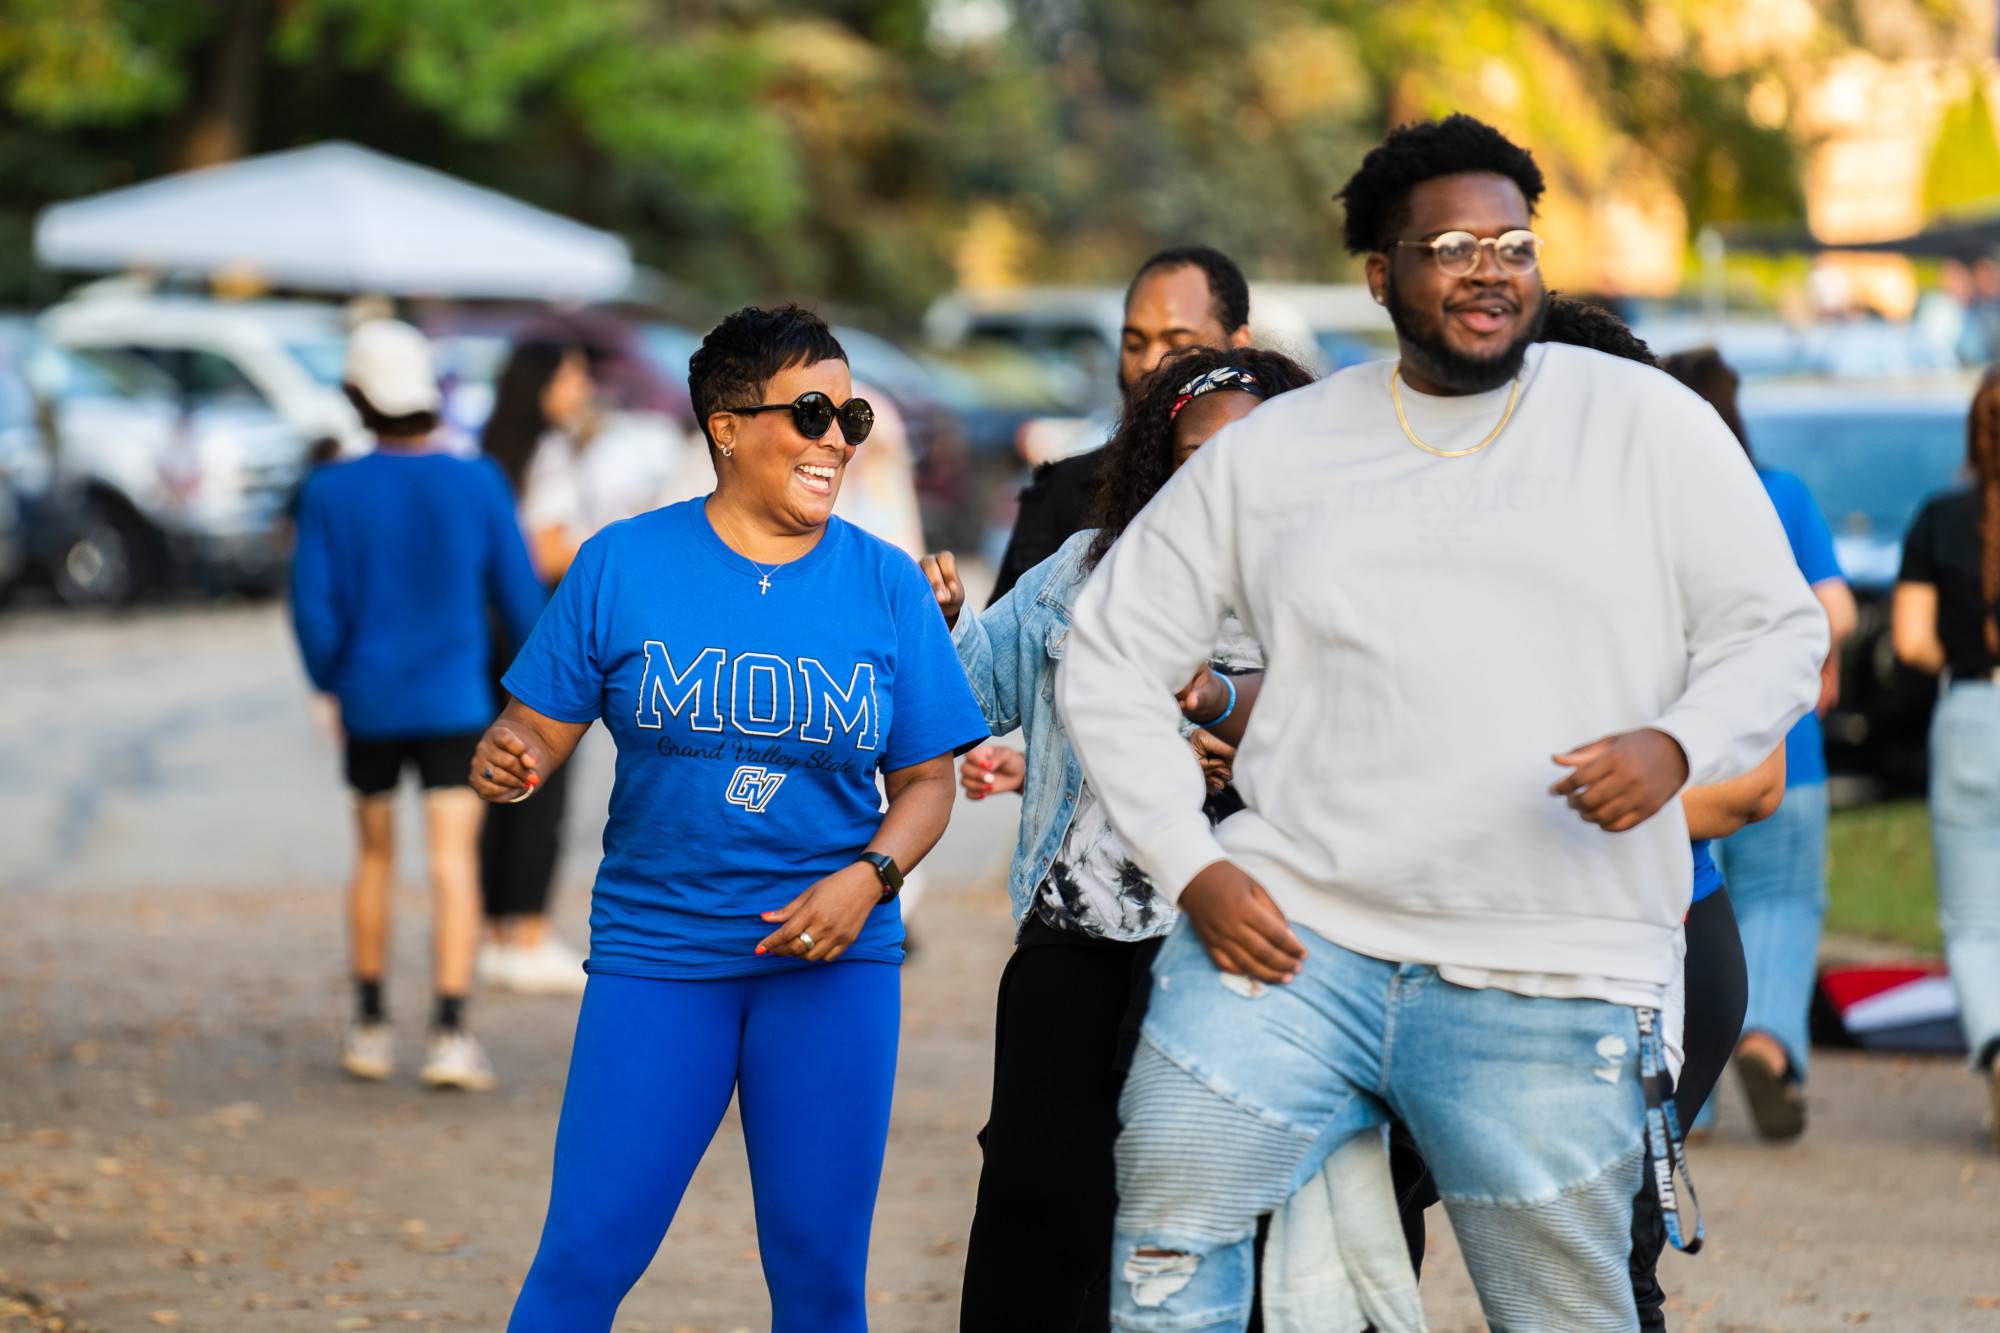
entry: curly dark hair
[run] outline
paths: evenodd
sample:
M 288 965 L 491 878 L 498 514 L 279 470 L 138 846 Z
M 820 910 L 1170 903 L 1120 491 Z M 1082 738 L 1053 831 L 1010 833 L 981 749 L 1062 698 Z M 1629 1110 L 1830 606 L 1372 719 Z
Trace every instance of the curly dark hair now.
M 1378 146 L 1371 150 L 1337 195 L 1346 209 L 1344 240 L 1350 253 L 1361 254 L 1384 249 L 1406 222 L 1408 198 L 1413 188 L 1431 179 L 1468 172 L 1490 172 L 1510 178 L 1521 191 L 1532 214 L 1546 184 L 1531 152 L 1513 143 L 1492 126 L 1459 112 L 1438 120 L 1409 123 L 1392 130 Z
M 1084 569 L 1093 569 L 1125 529 L 1174 472 L 1173 405 L 1181 387 L 1193 378 L 1228 366 L 1254 376 L 1265 400 L 1314 382 L 1312 373 L 1284 353 L 1256 347 L 1222 348 L 1193 347 L 1171 355 L 1136 387 L 1105 449 L 1092 502 L 1090 524 L 1098 530 L 1084 557 Z
M 1592 302 L 1551 292 L 1545 302 L 1545 314 L 1539 341 L 1575 345 L 1655 367 L 1661 364 L 1648 345 L 1614 312 Z

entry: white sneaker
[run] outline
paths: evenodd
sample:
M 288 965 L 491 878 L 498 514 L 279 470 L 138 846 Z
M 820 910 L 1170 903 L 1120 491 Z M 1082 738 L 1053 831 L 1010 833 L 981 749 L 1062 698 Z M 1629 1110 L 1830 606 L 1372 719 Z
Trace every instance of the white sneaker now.
M 480 1043 L 468 1031 L 434 1031 L 427 1042 L 425 1063 L 421 1075 L 423 1082 L 433 1088 L 452 1088 L 469 1091 L 488 1091 L 495 1083 L 492 1067 Z
M 393 1031 L 386 1023 L 355 1021 L 348 1026 L 342 1038 L 340 1062 L 343 1070 L 352 1077 L 371 1081 L 384 1081 L 392 1076 L 394 1061 Z
M 513 946 L 494 940 L 482 941 L 475 962 L 475 980 L 480 986 L 506 989 L 515 956 L 521 951 Z
M 535 946 L 510 948 L 503 973 L 493 984 L 498 988 L 521 994 L 574 996 L 583 993 L 587 979 L 583 967 L 584 957 L 553 934 L 548 934 Z

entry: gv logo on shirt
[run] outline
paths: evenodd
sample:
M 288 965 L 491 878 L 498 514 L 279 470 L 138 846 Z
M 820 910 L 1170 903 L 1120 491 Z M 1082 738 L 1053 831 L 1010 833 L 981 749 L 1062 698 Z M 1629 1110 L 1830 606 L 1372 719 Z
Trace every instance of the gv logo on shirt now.
M 725 798 L 728 803 L 740 806 L 752 813 L 763 813 L 788 775 L 781 773 L 772 773 L 762 766 L 745 765 L 738 768 L 732 776 Z

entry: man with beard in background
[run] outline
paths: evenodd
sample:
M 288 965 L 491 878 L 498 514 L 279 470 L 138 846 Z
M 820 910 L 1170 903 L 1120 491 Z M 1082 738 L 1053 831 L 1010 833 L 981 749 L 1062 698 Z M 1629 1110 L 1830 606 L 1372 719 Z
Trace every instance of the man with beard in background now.
M 1250 344 L 1248 283 L 1238 265 L 1212 246 L 1192 245 L 1163 250 L 1150 257 L 1135 274 L 1125 298 L 1118 373 L 1121 400 L 1128 403 L 1134 387 L 1171 353 L 1189 347 L 1242 347 Z M 1085 527 L 1106 451 L 1101 447 L 1039 467 L 1020 495 L 1016 522 L 989 603 L 999 601 L 1023 573 L 1056 552 L 1071 535 Z

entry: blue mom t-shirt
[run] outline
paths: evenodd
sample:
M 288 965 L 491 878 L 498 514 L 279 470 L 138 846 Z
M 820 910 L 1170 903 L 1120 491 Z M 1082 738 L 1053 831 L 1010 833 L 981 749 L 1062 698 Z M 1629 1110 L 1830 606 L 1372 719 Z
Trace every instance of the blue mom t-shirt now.
M 718 539 L 698 498 L 612 525 L 585 543 L 503 684 L 516 700 L 554 719 L 576 723 L 601 719 L 617 745 L 616 775 L 593 898 L 589 971 L 699 979 L 740 976 L 805 965 L 798 959 L 752 952 L 772 928 L 759 914 L 781 907 L 820 878 L 853 863 L 880 826 L 883 808 L 876 775 L 969 748 L 988 734 L 924 575 L 906 554 L 835 517 L 810 553 L 783 566 L 756 566 Z M 903 935 L 899 906 L 876 907 L 844 958 L 901 962 Z

